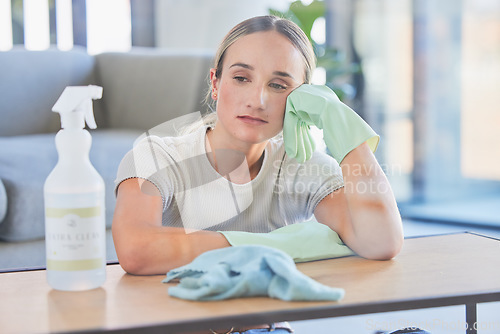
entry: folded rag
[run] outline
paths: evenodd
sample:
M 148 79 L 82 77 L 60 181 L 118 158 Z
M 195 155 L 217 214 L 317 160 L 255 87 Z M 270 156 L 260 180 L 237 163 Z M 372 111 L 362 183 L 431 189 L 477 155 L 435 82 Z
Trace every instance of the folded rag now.
M 313 220 L 305 222 L 288 225 L 267 233 L 255 233 L 239 231 L 218 231 L 223 234 L 232 246 L 253 244 L 273 247 L 285 252 L 292 257 L 295 262 L 303 262 L 345 256 L 355 254 L 342 241 L 336 232 L 327 226 L 318 222 Z
M 267 296 L 287 301 L 318 301 L 322 300 L 337 301 L 344 297 L 344 290 L 323 285 L 302 273 L 297 269 L 291 257 L 279 250 L 270 247 L 258 245 L 243 245 L 213 250 L 203 253 L 187 265 L 169 271 L 163 282 L 169 282 L 176 279 L 180 279 L 180 283 L 176 286 L 168 288 L 168 294 L 174 297 L 190 300 L 219 300 L 232 298 L 256 296 Z

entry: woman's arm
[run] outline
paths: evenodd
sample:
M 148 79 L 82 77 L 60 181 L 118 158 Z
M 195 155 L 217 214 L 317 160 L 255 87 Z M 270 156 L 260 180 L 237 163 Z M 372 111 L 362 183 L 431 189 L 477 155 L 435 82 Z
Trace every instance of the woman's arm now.
M 401 219 L 392 190 L 386 177 L 367 144 L 363 143 L 355 149 L 348 153 L 340 165 L 342 169 L 344 181 L 344 187 L 324 198 L 315 209 L 315 216 L 318 221 L 327 225 L 339 234 L 345 244 L 362 257 L 382 260 L 392 258 L 398 254 L 403 244 L 403 233 Z
M 230 246 L 224 236 L 218 232 L 202 231 L 188 233 L 182 228 L 166 227 L 162 225 L 162 200 L 158 190 L 151 182 L 137 178 L 133 178 L 124 181 L 119 185 L 115 211 L 112 226 L 112 230 L 115 247 L 119 261 L 124 270 L 131 274 L 140 275 L 165 274 L 172 269 L 190 262 L 198 255 L 208 250 Z

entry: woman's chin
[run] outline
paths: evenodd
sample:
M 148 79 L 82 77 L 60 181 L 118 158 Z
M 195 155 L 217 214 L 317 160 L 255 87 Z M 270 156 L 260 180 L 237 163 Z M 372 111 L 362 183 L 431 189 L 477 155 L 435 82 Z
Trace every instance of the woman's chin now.
M 280 133 L 280 131 L 272 131 L 274 132 L 266 131 L 257 131 L 250 129 L 251 130 L 245 129 L 241 129 L 237 134 L 238 139 L 239 139 L 244 142 L 251 144 L 260 144 L 269 140 L 274 137 Z
M 268 135 L 262 134 L 261 134 L 241 133 L 238 137 L 239 140 L 245 143 L 250 144 L 256 145 L 261 144 L 267 141 L 273 137 Z

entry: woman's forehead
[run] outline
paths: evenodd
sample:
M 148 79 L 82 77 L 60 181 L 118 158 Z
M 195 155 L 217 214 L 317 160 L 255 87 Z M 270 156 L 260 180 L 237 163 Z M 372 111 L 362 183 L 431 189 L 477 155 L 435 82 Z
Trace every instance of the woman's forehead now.
M 242 37 L 229 46 L 225 53 L 224 62 L 223 66 L 228 69 L 236 63 L 249 65 L 253 69 L 271 67 L 273 71 L 291 71 L 304 73 L 304 64 L 301 54 L 290 40 L 280 33 L 275 31 L 267 31 L 253 33 Z

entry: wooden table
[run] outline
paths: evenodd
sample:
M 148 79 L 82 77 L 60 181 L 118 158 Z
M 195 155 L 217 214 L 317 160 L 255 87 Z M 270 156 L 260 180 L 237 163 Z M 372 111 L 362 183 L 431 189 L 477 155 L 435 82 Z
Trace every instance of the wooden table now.
M 0 274 L 0 333 L 31 333 L 69 331 L 110 331 L 131 332 L 140 329 L 140 333 L 156 332 L 169 333 L 178 333 L 209 328 L 241 326 L 279 321 L 290 321 L 455 305 L 466 304 L 466 320 L 471 326 L 476 320 L 476 303 L 500 301 L 500 240 L 469 233 L 456 234 L 407 239 L 400 255 L 390 261 L 371 261 L 354 256 L 306 263 L 297 266 L 301 271 L 323 284 L 344 288 L 346 292 L 345 298 L 339 302 L 286 302 L 269 298 L 245 298 L 214 302 L 192 302 L 169 297 L 166 290 L 175 283 L 161 284 L 162 276 L 134 276 L 126 274 L 119 265 L 107 265 L 107 281 L 101 288 L 82 292 L 64 292 L 53 290 L 46 283 L 45 272 L 41 270 L 7 273 Z M 470 327 L 467 333 L 475 333 Z

